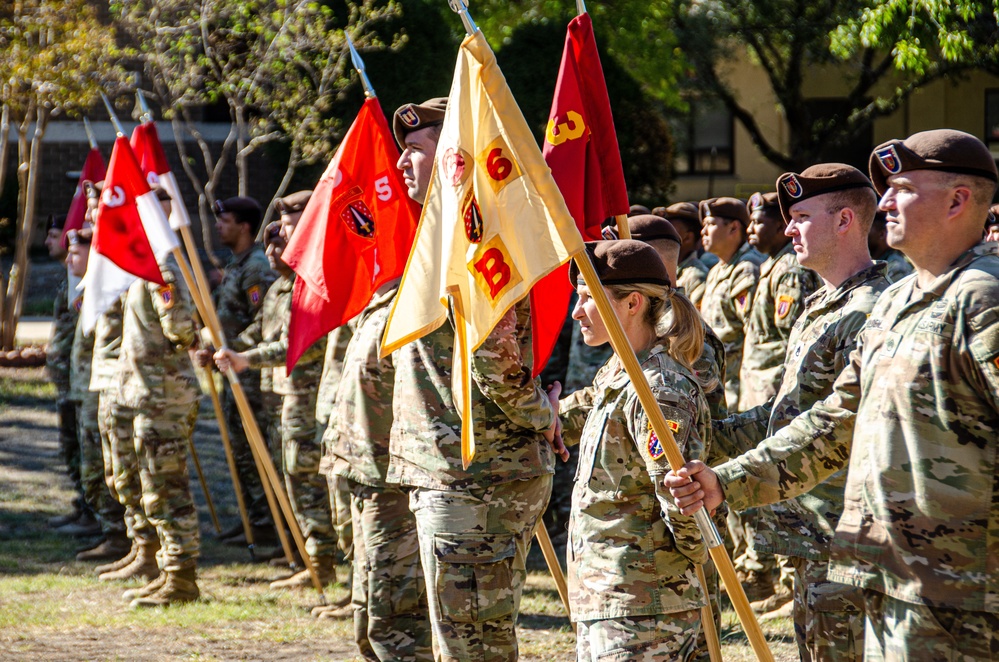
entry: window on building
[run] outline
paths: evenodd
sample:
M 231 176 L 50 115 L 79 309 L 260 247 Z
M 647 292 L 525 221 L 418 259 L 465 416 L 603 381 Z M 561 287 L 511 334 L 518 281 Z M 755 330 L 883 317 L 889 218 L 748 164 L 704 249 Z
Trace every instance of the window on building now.
M 691 102 L 691 113 L 672 124 L 675 143 L 675 172 L 680 175 L 730 174 L 734 171 L 733 126 L 733 115 L 719 102 L 711 103 L 700 100 Z

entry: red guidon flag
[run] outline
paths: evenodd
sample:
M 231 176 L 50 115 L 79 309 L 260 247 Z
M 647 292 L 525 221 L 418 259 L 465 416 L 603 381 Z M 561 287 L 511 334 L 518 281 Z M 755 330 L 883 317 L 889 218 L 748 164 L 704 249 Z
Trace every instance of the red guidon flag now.
M 601 240 L 600 225 L 606 218 L 627 213 L 629 206 L 620 153 L 604 77 L 589 15 L 583 12 L 569 23 L 552 107 L 546 129 L 542 152 L 577 227 L 586 241 Z M 533 343 L 535 360 L 534 373 L 538 374 L 548 361 L 566 317 L 572 289 L 568 281 L 568 264 L 551 274 L 532 289 Z
M 172 229 L 177 230 L 190 224 L 190 220 L 181 195 L 177 180 L 169 167 L 155 124 L 151 122 L 140 123 L 134 130 L 131 139 L 131 146 L 146 180 L 150 187 L 159 186 L 168 192 L 172 200 L 169 222 Z
M 90 149 L 83 166 L 64 226 L 62 239 L 65 246 L 66 234 L 71 230 L 78 230 L 84 227 L 87 204 L 86 197 L 83 185 L 84 181 L 99 182 L 105 178 L 106 170 L 104 160 L 99 149 L 95 147 Z
M 409 196 L 396 163 L 400 155 L 378 100 L 373 97 L 366 100 L 318 184 L 281 258 L 296 272 L 289 327 L 287 367 L 290 371 L 304 351 L 320 337 L 347 322 L 362 311 L 378 288 L 403 274 L 421 209 Z
M 165 284 L 157 263 L 179 245 L 169 225 L 159 202 L 147 183 L 129 143 L 123 136 L 119 136 L 114 145 L 97 213 L 97 221 L 92 244 L 95 251 L 106 257 L 126 272 L 155 283 Z

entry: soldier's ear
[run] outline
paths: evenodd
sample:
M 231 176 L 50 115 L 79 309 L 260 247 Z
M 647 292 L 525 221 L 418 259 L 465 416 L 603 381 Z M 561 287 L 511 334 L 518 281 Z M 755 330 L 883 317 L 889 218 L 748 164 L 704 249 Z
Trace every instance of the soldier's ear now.
M 853 227 L 857 225 L 857 216 L 853 209 L 849 207 L 844 207 L 837 212 L 834 220 L 836 233 L 841 235 L 845 234 Z

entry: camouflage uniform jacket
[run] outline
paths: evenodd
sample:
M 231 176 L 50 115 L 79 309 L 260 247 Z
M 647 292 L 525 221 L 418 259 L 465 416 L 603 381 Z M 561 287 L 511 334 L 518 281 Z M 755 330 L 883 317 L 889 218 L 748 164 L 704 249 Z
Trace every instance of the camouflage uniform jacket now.
M 460 444 L 462 422 L 453 400 L 451 388 L 451 369 L 453 357 L 454 327 L 448 324 L 399 349 L 394 357 L 396 370 L 388 482 L 441 490 L 465 490 L 554 473 L 554 454 L 543 433 L 554 421 L 554 413 L 539 380 L 531 378 L 532 348 L 529 302 L 525 299 L 510 309 L 472 357 L 472 416 L 477 453 L 467 470 L 462 468 Z
M 692 252 L 689 256 L 678 265 L 677 284 L 678 288 L 682 288 L 691 302 L 699 309 L 704 295 L 706 281 L 709 269 L 698 257 L 696 252 Z
M 68 393 L 70 389 L 71 357 L 79 312 L 79 307 L 82 303 L 82 294 L 77 294 L 70 304 L 67 280 L 62 280 L 56 294 L 53 307 L 53 323 L 52 334 L 46 349 L 46 367 L 49 380 L 55 384 L 57 391 L 60 395 Z
M 879 259 L 886 262 L 888 266 L 887 276 L 890 282 L 894 283 L 913 273 L 913 267 L 902 253 L 896 249 L 889 248 Z
M 745 411 L 767 402 L 775 396 L 780 385 L 784 359 L 792 327 L 804 308 L 804 300 L 819 288 L 820 280 L 815 272 L 800 265 L 790 241 L 776 256 L 768 258 L 760 268 L 760 276 L 745 329 L 745 337 L 740 374 L 740 390 L 738 410 Z
M 196 332 L 193 320 L 193 307 L 189 293 L 178 277 L 179 268 L 172 256 L 160 268 L 166 285 L 162 286 L 145 280 L 136 280 L 130 287 L 124 300 L 121 349 L 115 381 L 117 402 L 126 407 L 141 409 L 150 402 L 166 403 L 181 406 L 197 399 L 198 385 L 187 350 L 194 345 Z
M 694 519 L 681 515 L 662 486 L 662 477 L 670 468 L 628 376 L 615 356 L 598 373 L 593 384 L 566 397 L 559 403 L 565 442 L 580 445 L 568 532 L 567 575 L 572 621 L 578 621 L 662 614 L 703 607 L 702 592 L 696 580 L 694 563 L 704 563 L 707 553 Z M 710 431 L 708 406 L 691 374 L 672 359 L 660 345 L 639 353 L 642 369 L 685 457 L 702 458 L 705 452 L 704 435 Z
M 94 332 L 85 335 L 82 330 L 82 324 L 77 323 L 75 329 L 71 348 L 70 359 L 69 389 L 65 397 L 74 402 L 82 402 L 88 391 L 88 386 L 90 382 L 94 347 Z
M 925 289 L 919 289 L 913 275 L 887 288 L 875 306 L 847 366 L 835 382 L 833 393 L 744 457 L 718 470 L 728 496 L 736 507 L 772 502 L 801 494 L 849 463 L 844 508 L 833 541 L 829 579 L 885 593 L 899 600 L 961 610 L 999 612 L 999 504 L 997 453 L 999 442 L 999 257 L 993 253 L 994 244 L 980 243 L 963 254 Z
M 332 451 L 328 445 L 328 438 L 326 434 L 333 409 L 342 371 L 344 358 L 353 333 L 353 320 L 331 331 L 326 337 L 326 349 L 317 397 L 316 412 L 317 434 L 323 450 L 319 468 L 320 473 L 329 474 L 332 467 Z
M 267 291 L 278 275 L 271 269 L 261 244 L 254 244 L 251 248 L 239 255 L 233 255 L 225 270 L 223 278 L 213 295 L 223 333 L 227 342 L 231 342 L 252 323 L 257 312 L 262 306 Z
M 92 368 L 89 386 L 89 390 L 98 392 L 104 391 L 111 388 L 117 371 L 122 339 L 122 297 L 114 302 L 112 306 L 98 318 L 94 334 L 94 346 Z
M 333 454 L 332 473 L 369 486 L 385 487 L 388 468 L 395 369 L 392 356 L 379 358 L 381 341 L 398 286 L 372 299 L 367 307 L 354 321 L 356 328 L 343 361 L 343 369 L 335 401 L 336 405 L 324 441 Z
M 833 291 L 822 289 L 807 299 L 806 308 L 792 329 L 784 365 L 784 375 L 777 396 L 768 403 L 714 424 L 714 440 L 736 449 L 736 454 L 752 449 L 761 441 L 786 426 L 797 416 L 831 393 L 833 382 L 846 366 L 859 334 L 879 296 L 890 285 L 885 276 L 887 264 L 879 262 L 850 277 Z M 762 511 L 757 543 L 758 548 L 780 554 L 816 560 L 828 560 L 829 544 L 843 509 L 843 493 L 847 471 L 840 470 L 806 494 L 774 505 L 771 512 Z
M 302 354 L 291 373 L 287 373 L 286 366 L 288 335 L 294 280 L 294 274 L 290 277 L 282 275 L 271 286 L 264 297 L 264 301 L 254 320 L 237 338 L 232 344 L 233 349 L 244 352 L 251 369 L 261 370 L 261 388 L 282 395 L 297 395 L 315 392 L 320 382 L 326 348 L 326 338 L 320 338 Z M 264 388 L 268 382 L 271 388 Z
M 725 390 L 728 407 L 733 410 L 738 406 L 739 380 L 744 339 L 744 328 L 759 276 L 759 266 L 765 258 L 745 242 L 727 263 L 719 262 L 708 274 L 701 306 L 702 316 L 724 345 L 726 356 Z

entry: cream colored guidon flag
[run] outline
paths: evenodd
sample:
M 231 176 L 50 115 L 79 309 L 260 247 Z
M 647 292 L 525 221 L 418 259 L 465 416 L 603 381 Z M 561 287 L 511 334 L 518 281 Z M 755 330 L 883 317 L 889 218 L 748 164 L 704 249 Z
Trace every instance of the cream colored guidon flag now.
M 455 312 L 456 334 L 452 379 L 453 397 L 463 420 L 462 457 L 466 469 L 476 452 L 472 435 L 470 358 L 509 308 L 527 294 L 536 282 L 583 249 L 583 243 L 539 148 L 482 33 L 478 31 L 461 44 L 436 157 L 435 167 L 415 240 L 383 340 L 383 355 L 438 328 L 447 318 L 449 296 Z

